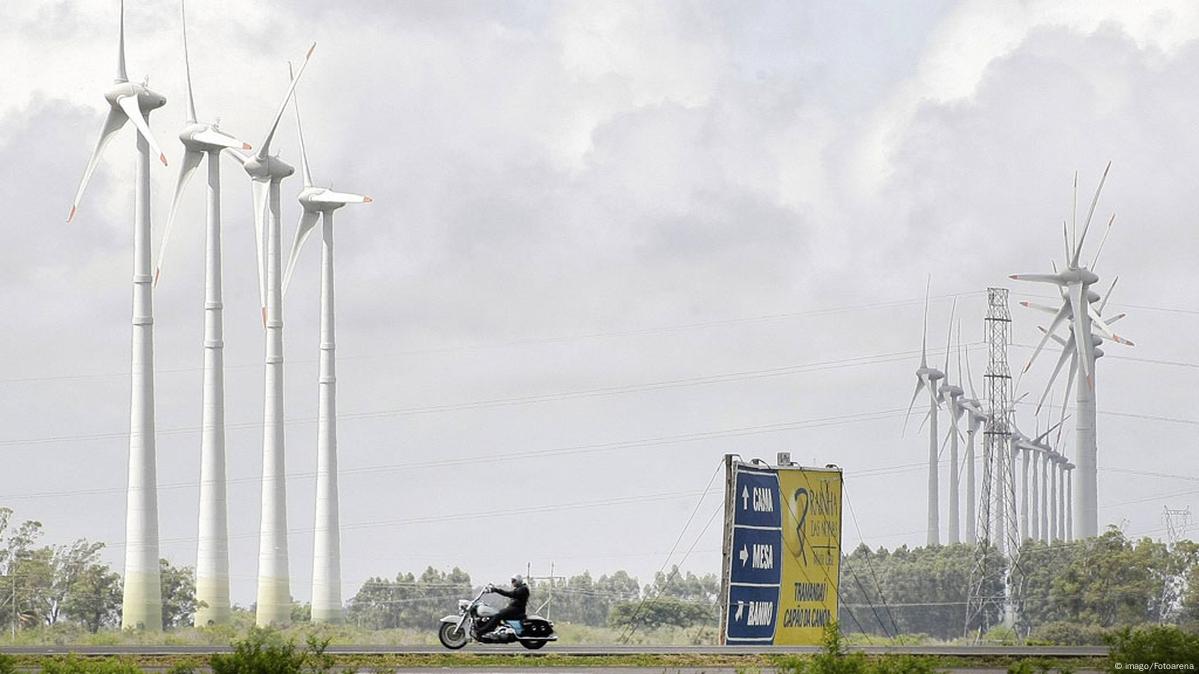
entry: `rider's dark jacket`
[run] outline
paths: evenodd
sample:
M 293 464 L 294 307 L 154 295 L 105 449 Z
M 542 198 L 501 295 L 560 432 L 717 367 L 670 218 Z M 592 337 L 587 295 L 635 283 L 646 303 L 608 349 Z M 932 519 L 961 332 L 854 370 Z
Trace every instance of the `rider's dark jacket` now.
M 518 612 L 521 616 L 525 615 L 530 595 L 530 591 L 527 583 L 509 590 L 497 587 L 493 588 L 495 593 L 499 594 L 510 599 L 507 609 L 509 614 Z

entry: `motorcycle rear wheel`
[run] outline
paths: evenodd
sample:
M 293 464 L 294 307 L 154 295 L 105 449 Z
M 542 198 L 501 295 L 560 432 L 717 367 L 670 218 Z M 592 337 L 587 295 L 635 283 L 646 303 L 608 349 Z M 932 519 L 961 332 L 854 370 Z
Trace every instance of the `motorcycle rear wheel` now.
M 530 650 L 536 650 L 542 648 L 547 642 L 544 640 L 521 640 L 520 642 L 523 647 Z
M 459 628 L 457 624 L 451 623 L 442 623 L 439 630 L 438 635 L 440 641 L 443 646 L 452 650 L 457 650 L 463 648 L 469 642 L 469 637 L 465 629 Z

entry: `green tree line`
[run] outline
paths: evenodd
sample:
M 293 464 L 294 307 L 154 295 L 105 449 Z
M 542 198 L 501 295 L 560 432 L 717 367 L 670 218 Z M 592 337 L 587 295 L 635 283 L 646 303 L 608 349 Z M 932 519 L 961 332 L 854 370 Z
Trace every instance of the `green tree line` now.
M 40 522 L 30 520 L 17 524 L 12 521 L 12 509 L 0 507 L 0 630 L 27 629 L 65 624 L 75 625 L 93 633 L 110 628 L 119 628 L 121 615 L 122 577 L 100 558 L 106 544 L 80 539 L 65 545 L 39 545 L 44 529 Z M 190 625 L 196 608 L 194 575 L 190 567 L 176 568 L 165 559 L 161 562 L 163 610 L 163 625 L 168 629 Z
M 591 626 L 627 627 L 634 624 L 643 627 L 716 625 L 719 614 L 719 578 L 714 574 L 698 575 L 682 572 L 675 566 L 668 572 L 657 572 L 653 582 L 642 586 L 638 579 L 622 570 L 596 577 L 587 572 L 561 579 L 531 581 L 530 612 L 536 611 L 556 621 Z M 447 572 L 430 567 L 418 576 L 412 573 L 399 573 L 392 579 L 377 577 L 368 579 L 348 603 L 347 618 L 351 623 L 368 629 L 427 628 L 444 616 L 457 612 L 456 599 L 471 599 L 482 587 L 473 583 L 469 574 L 456 567 Z M 504 598 L 493 596 L 485 599 L 498 604 Z
M 1133 540 L 1114 527 L 1098 537 L 1068 543 L 1025 540 L 1012 573 L 1012 601 L 1017 611 L 1016 631 L 1024 638 L 1063 644 L 1099 643 L 1115 628 L 1156 624 L 1174 624 L 1199 629 L 1199 544 L 1182 540 L 1171 547 L 1148 538 Z M 920 634 L 950 640 L 1000 622 L 999 608 L 1007 598 L 1001 578 L 1006 564 L 993 548 L 988 555 L 990 586 L 980 586 L 980 595 L 996 598 L 988 615 L 966 615 L 970 589 L 982 579 L 973 545 L 957 544 L 941 546 L 871 550 L 863 545 L 842 558 L 840 624 L 846 630 L 879 635 Z

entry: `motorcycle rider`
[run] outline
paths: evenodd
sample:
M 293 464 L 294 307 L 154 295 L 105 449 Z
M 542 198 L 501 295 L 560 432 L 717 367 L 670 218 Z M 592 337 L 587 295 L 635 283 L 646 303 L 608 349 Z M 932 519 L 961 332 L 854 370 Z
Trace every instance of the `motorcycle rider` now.
M 510 600 L 507 606 L 499 610 L 496 614 L 485 619 L 477 628 L 477 634 L 481 635 L 489 633 L 503 620 L 520 620 L 526 617 L 526 611 L 530 593 L 530 589 L 522 576 L 518 574 L 511 577 L 511 591 L 491 585 L 486 586 L 487 591 L 506 597 Z

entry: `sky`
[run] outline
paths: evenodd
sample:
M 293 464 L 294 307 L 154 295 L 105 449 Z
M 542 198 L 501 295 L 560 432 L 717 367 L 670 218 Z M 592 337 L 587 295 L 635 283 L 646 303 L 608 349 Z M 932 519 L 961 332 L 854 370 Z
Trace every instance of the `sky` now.
M 1097 375 L 1100 521 L 1137 536 L 1163 537 L 1162 507 L 1188 508 L 1199 494 L 1194 333 L 1199 328 L 1197 212 L 1199 6 L 1186 2 L 538 2 L 214 1 L 188 8 L 191 64 L 198 116 L 257 146 L 287 85 L 287 64 L 318 43 L 297 93 L 315 182 L 375 199 L 337 212 L 337 341 L 343 592 L 347 600 L 366 578 L 459 564 L 481 583 L 528 569 L 536 576 L 627 570 L 645 580 L 668 561 L 701 574 L 719 570 L 722 455 L 769 458 L 784 450 L 805 465 L 839 464 L 846 473 L 845 549 L 924 543 L 926 435 L 901 428 L 919 359 L 925 281 L 931 279 L 930 356 L 942 363 L 953 302 L 980 395 L 985 288 L 1012 289 L 1013 369 L 1021 371 L 1037 338 L 1036 315 L 1016 302 L 1052 298 L 1052 289 L 1007 279 L 1062 263 L 1061 224 L 1070 214 L 1074 174 L 1085 203 L 1109 160 L 1113 164 L 1095 214 L 1098 225 L 1118 214 L 1096 269 L 1103 289 L 1119 274 L 1108 311 L 1127 311 L 1119 329 L 1136 347 L 1107 344 Z M 109 542 L 106 559 L 121 569 L 128 440 L 133 130 L 125 128 L 107 150 L 72 224 L 64 220 L 107 109 L 103 96 L 116 71 L 117 2 L 38 0 L 0 4 L 0 152 L 6 243 L 0 250 L 0 503 L 44 524 L 51 544 L 82 537 Z M 154 301 L 161 554 L 179 565 L 196 563 L 203 302 L 204 190 L 196 179 L 184 197 Z M 223 163 L 226 406 L 233 600 L 245 606 L 255 598 L 264 357 L 247 178 L 232 161 Z M 315 237 L 304 251 L 284 305 L 290 567 L 295 598 L 310 597 L 315 466 L 320 252 Z M 152 166 L 155 251 L 175 186 L 186 107 L 179 6 L 167 0 L 129 0 L 126 19 L 129 73 L 169 99 L 150 121 L 171 166 Z M 283 235 L 289 244 L 299 219 L 299 175 L 283 182 Z M 299 166 L 295 119 L 288 112 L 271 148 Z M 1039 398 L 1055 359 L 1041 356 L 1016 391 Z M 1026 403 L 1016 413 L 1024 429 L 1047 426 Z

